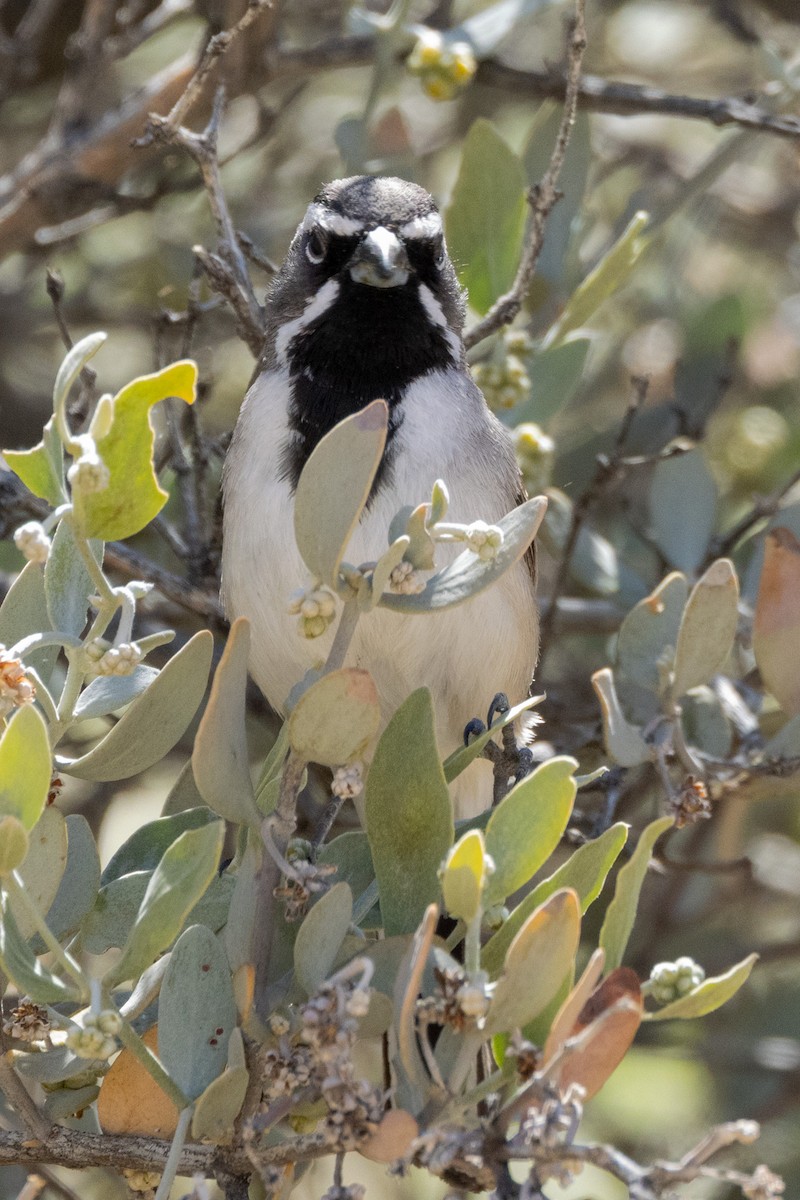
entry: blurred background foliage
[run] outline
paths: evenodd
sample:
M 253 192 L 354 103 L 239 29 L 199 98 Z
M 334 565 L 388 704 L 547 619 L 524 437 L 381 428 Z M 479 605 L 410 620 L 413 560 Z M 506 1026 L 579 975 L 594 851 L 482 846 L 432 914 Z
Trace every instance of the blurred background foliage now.
M 597 453 L 611 451 L 639 375 L 650 382 L 625 444 L 625 454 L 652 456 L 674 437 L 697 439 L 703 448 L 691 456 L 622 471 L 591 504 L 565 585 L 566 595 L 586 602 L 583 620 L 552 625 L 537 687 L 548 692 L 541 738 L 590 769 L 605 759 L 589 674 L 613 659 L 613 633 L 624 613 L 675 566 L 694 576 L 759 497 L 784 488 L 800 460 L 800 189 L 800 139 L 653 112 L 623 115 L 581 108 L 524 321 L 529 340 L 494 339 L 471 352 L 507 423 L 537 423 L 519 438 L 521 457 L 531 488 L 559 488 L 540 560 L 542 597 L 551 594 L 570 508 L 595 478 Z M 96 364 L 102 392 L 189 350 L 200 364 L 206 485 L 201 511 L 204 554 L 186 562 L 186 509 L 164 414 L 159 433 L 172 499 L 163 520 L 135 539 L 132 547 L 205 596 L 214 617 L 216 493 L 224 447 L 254 363 L 226 308 L 195 279 L 192 246 L 214 246 L 214 224 L 194 164 L 176 147 L 131 149 L 149 110 L 165 111 L 181 91 L 210 32 L 229 27 L 245 6 L 232 0 L 48 4 L 9 0 L 0 5 L 0 421 L 4 446 L 28 446 L 39 439 L 63 345 L 46 286 L 48 268 L 63 279 L 62 313 L 73 339 L 101 327 L 110 337 Z M 655 961 L 691 954 L 712 974 L 756 948 L 763 960 L 741 996 L 704 1021 L 650 1025 L 586 1115 L 587 1132 L 639 1157 L 680 1155 L 713 1122 L 749 1115 L 765 1123 L 758 1156 L 786 1176 L 788 1196 L 800 1189 L 797 1125 L 800 1096 L 800 788 L 795 778 L 763 775 L 715 797 L 715 819 L 680 834 L 678 859 L 734 864 L 706 872 L 658 864 L 645 892 L 631 964 L 645 977 Z M 546 169 L 561 107 L 483 68 L 453 99 L 438 103 L 403 63 L 410 40 L 376 57 L 368 18 L 333 0 L 299 0 L 267 14 L 225 62 L 228 101 L 219 136 L 223 185 L 235 223 L 269 260 L 279 262 L 307 203 L 323 182 L 353 167 L 415 179 L 448 208 L 473 123 L 488 118 L 532 184 Z M 797 113 L 798 28 L 794 1 L 598 0 L 588 3 L 588 73 L 697 97 L 751 98 L 763 109 Z M 124 787 L 68 781 L 61 806 L 85 814 L 97 832 L 104 863 L 133 827 L 157 815 L 192 743 Z M 644 237 L 559 363 L 542 353 L 571 295 L 641 210 L 652 215 Z M 491 62 L 543 74 L 562 59 L 567 4 L 511 2 L 513 32 L 492 49 Z M 661 801 L 657 780 L 634 773 L 622 787 L 587 794 L 574 836 L 585 836 L 611 816 L 642 824 Z M 755 598 L 764 528 L 770 520 L 800 531 L 800 489 L 784 494 L 780 514 L 753 521 L 731 549 L 742 583 L 744 625 Z M 767 736 L 785 720 L 762 696 L 744 638 L 733 674 Z M 412 4 L 407 18 L 447 30 L 491 7 L 476 0 Z M 444 1188 L 418 1174 L 390 1182 L 378 1167 L 368 1185 L 387 1196 L 438 1196 Z M 157 592 L 147 603 L 187 636 L 206 621 Z M 613 1199 L 622 1191 L 599 1176 L 567 1194 Z M 253 697 L 253 755 L 267 745 L 270 721 Z M 3 589 L 23 563 L 11 541 L 0 542 Z M 7 533 L 25 517 L 15 498 L 2 494 Z M 327 1182 L 318 1166 L 309 1171 L 307 1196 L 319 1195 Z M 22 1174 L 8 1169 L 0 1196 L 16 1196 Z M 120 107 L 129 120 L 104 139 L 104 123 Z M 109 1185 L 87 1179 L 84 1195 L 109 1195 Z M 186 122 L 199 129 L 209 113 L 202 101 Z M 486 177 L 487 198 L 505 187 L 502 175 Z M 189 339 L 184 314 L 190 300 L 196 310 Z M 254 269 L 259 295 L 269 274 Z

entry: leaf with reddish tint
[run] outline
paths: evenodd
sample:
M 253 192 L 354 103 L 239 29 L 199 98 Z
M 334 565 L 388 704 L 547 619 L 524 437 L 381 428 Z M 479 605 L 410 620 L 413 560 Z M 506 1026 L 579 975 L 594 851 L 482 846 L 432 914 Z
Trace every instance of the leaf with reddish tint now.
M 374 1133 L 358 1148 L 361 1155 L 373 1161 L 381 1163 L 390 1163 L 402 1158 L 407 1154 L 412 1142 L 419 1132 L 419 1126 L 412 1114 L 403 1109 L 392 1109 L 386 1112 Z
M 177 1108 L 153 1078 L 128 1049 L 123 1049 L 115 1060 L 102 1083 L 97 1106 L 99 1123 L 105 1133 L 140 1135 L 168 1139 L 174 1133 L 179 1115 Z M 157 1028 L 153 1027 L 143 1035 L 143 1042 L 157 1055 L 158 1051 Z
M 594 991 L 579 1014 L 570 1036 L 574 1037 L 586 1032 L 586 1040 L 566 1055 L 558 1075 L 559 1087 L 562 1092 L 574 1083 L 584 1088 L 588 1100 L 597 1093 L 623 1059 L 633 1041 L 642 1019 L 643 1004 L 639 979 L 630 968 L 620 967 L 610 973 L 600 986 Z
M 797 666 L 800 655 L 800 541 L 791 530 L 782 526 L 772 530 L 766 537 L 764 561 L 754 617 L 753 649 L 764 684 L 779 702 L 784 711 L 793 716 L 800 713 L 800 673 Z

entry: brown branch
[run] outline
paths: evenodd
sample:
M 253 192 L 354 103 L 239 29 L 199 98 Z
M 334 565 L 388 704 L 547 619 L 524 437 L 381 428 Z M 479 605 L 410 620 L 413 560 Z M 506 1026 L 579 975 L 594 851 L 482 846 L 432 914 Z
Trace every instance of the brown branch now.
M 800 481 L 800 469 L 798 469 L 778 488 L 771 495 L 756 497 L 752 507 L 727 533 L 717 536 L 712 540 L 707 558 L 708 563 L 719 557 L 725 557 L 731 554 L 739 543 L 759 522 L 776 514 L 784 498 Z
M 541 182 L 529 191 L 528 200 L 531 210 L 531 222 L 527 240 L 511 289 L 497 299 L 487 314 L 466 333 L 464 340 L 467 350 L 499 329 L 513 321 L 521 309 L 532 283 L 537 263 L 543 247 L 546 221 L 561 195 L 556 188 L 565 157 L 575 120 L 581 68 L 586 47 L 585 0 L 576 0 L 574 17 L 568 45 L 565 100 L 563 115 L 548 167 Z

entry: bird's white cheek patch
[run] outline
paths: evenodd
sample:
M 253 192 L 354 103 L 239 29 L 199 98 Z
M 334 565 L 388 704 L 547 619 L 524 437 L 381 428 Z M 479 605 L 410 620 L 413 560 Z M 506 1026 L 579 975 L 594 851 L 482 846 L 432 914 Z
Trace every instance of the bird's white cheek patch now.
M 331 307 L 335 302 L 340 290 L 340 284 L 332 279 L 325 283 L 315 295 L 309 299 L 300 316 L 281 325 L 278 330 L 275 343 L 276 355 L 281 365 L 288 366 L 288 350 L 293 339 Z
M 461 340 L 449 326 L 442 308 L 430 289 L 427 285 L 421 283 L 418 290 L 421 302 L 431 322 L 444 331 L 446 340 L 450 349 L 451 357 L 454 363 L 461 364 Z

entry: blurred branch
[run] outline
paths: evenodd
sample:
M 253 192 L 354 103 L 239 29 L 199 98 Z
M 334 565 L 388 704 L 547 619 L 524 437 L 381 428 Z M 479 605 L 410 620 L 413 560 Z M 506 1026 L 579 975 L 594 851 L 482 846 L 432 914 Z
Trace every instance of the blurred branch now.
M 756 498 L 751 509 L 725 534 L 715 537 L 711 542 L 707 559 L 708 563 L 719 557 L 725 557 L 731 554 L 742 539 L 761 521 L 775 515 L 778 511 L 784 498 L 800 481 L 800 469 L 798 469 L 778 488 L 768 496 L 761 496 Z
M 546 220 L 561 196 L 556 188 L 575 121 L 580 74 L 587 43 L 585 21 L 585 0 L 576 0 L 575 11 L 568 44 L 564 108 L 561 122 L 548 167 L 541 182 L 528 192 L 528 202 L 531 208 L 531 226 L 511 290 L 499 297 L 486 315 L 465 334 L 464 345 L 469 349 L 498 329 L 512 322 L 520 311 L 532 283 L 537 263 L 543 247 Z

